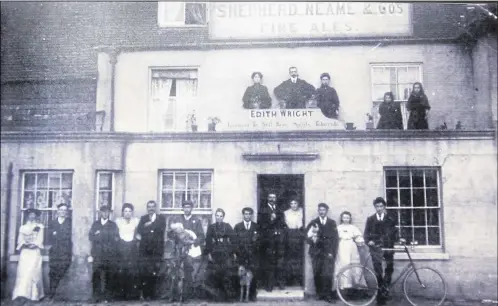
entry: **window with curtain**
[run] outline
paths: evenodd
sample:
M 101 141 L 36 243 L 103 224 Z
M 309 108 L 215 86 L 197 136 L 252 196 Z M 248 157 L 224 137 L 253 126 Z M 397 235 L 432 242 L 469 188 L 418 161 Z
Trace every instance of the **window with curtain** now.
M 411 93 L 414 82 L 422 82 L 422 73 L 421 64 L 416 63 L 402 64 L 384 64 L 380 63 L 371 65 L 371 79 L 373 108 L 372 113 L 375 125 L 376 126 L 380 117 L 378 109 L 384 98 L 384 93 L 391 91 L 394 96 L 395 102 L 400 104 L 403 120 L 404 129 L 407 129 L 408 113 L 406 107 L 406 103 Z
M 205 26 L 207 23 L 207 4 L 204 2 L 174 2 L 162 1 L 158 3 L 158 23 L 160 27 L 170 27 L 193 26 Z
M 98 219 L 98 213 L 101 206 L 105 205 L 109 206 L 113 211 L 115 207 L 114 203 L 115 181 L 115 173 L 112 171 L 97 171 L 96 182 L 97 186 L 96 191 L 97 192 L 96 197 L 95 218 Z
M 187 115 L 195 109 L 195 105 L 197 93 L 197 69 L 156 69 L 152 71 L 151 90 L 151 98 L 148 123 L 149 131 L 154 132 L 177 131 L 184 131 L 188 128 Z

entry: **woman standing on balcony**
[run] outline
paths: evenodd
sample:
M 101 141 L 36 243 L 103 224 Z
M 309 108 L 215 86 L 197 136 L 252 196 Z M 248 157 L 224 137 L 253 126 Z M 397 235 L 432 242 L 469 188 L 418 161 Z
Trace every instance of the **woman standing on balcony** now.
M 408 129 L 428 129 L 427 114 L 431 108 L 429 104 L 428 99 L 420 82 L 414 83 L 412 92 L 408 100 L 407 107 L 410 113 L 408 123 Z
M 380 104 L 379 109 L 380 118 L 376 129 L 403 129 L 403 124 L 401 111 L 399 103 L 394 102 L 394 97 L 392 92 L 386 92 L 384 95 L 384 101 Z
M 12 299 L 23 298 L 34 301 L 38 301 L 44 298 L 44 293 L 42 271 L 42 260 L 41 249 L 43 249 L 44 228 L 42 224 L 37 221 L 37 217 L 42 213 L 39 210 L 31 208 L 26 211 L 27 217 L 27 222 L 20 227 L 16 251 L 20 249 L 20 256 L 18 264 L 15 286 Z
M 266 109 L 271 108 L 271 102 L 272 100 L 269 94 L 267 87 L 261 84 L 263 76 L 261 72 L 253 72 L 251 76 L 252 80 L 254 84 L 247 88 L 242 99 L 243 101 L 243 107 L 246 109 Z

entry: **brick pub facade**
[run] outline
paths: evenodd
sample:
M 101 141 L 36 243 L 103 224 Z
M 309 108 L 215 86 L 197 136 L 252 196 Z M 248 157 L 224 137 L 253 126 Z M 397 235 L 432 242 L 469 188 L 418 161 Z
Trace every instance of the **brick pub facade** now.
M 154 198 L 168 219 L 181 213 L 180 203 L 187 198 L 195 203 L 194 213 L 208 226 L 217 207 L 225 209 L 227 222 L 234 224 L 241 220 L 240 209 L 248 205 L 256 210 L 269 189 L 275 189 L 285 205 L 290 191 L 301 199 L 307 223 L 316 216 L 316 204 L 323 201 L 331 206 L 330 217 L 336 219 L 343 210 L 351 211 L 355 225 L 363 230 L 366 217 L 372 213 L 372 199 L 381 195 L 398 215 L 400 231 L 408 240 L 419 242 L 413 257 L 444 272 L 452 299 L 497 299 L 496 188 L 496 154 L 497 90 L 496 21 L 486 13 L 497 7 L 459 4 L 282 3 L 278 4 L 209 3 L 39 3 L 2 3 L 1 225 L 2 292 L 6 298 L 13 289 L 18 257 L 14 246 L 24 210 L 32 206 L 41 209 L 44 222 L 53 217 L 56 202 L 69 202 L 73 220 L 73 263 L 59 292 L 66 298 L 81 301 L 91 296 L 88 230 L 101 204 L 110 204 L 117 218 L 124 202 L 134 203 L 137 216 L 145 213 L 145 202 Z M 274 96 L 271 111 L 243 110 L 241 98 L 253 71 L 261 71 L 270 91 L 288 77 L 287 68 L 296 65 L 302 78 L 317 87 L 321 72 L 328 72 L 341 101 L 339 120 L 328 119 L 314 107 L 282 113 Z M 404 128 L 407 122 L 406 99 L 413 82 L 422 81 L 431 105 L 428 131 L 366 130 L 366 112 L 378 120 L 377 108 L 385 91 L 392 91 L 403 112 Z M 303 294 L 314 295 L 314 290 L 309 259 L 305 254 Z M 207 130 L 210 116 L 221 119 L 216 132 Z M 192 131 L 194 113 L 199 131 Z M 346 122 L 357 130 L 345 130 Z M 338 22 L 327 23 L 327 15 Z

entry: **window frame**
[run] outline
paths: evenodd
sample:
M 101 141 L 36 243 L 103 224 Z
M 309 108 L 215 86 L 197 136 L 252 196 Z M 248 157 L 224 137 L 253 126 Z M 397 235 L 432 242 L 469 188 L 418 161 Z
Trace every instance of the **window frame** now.
M 209 2 L 197 1 L 177 1 L 179 2 L 174 1 L 176 3 L 184 3 L 184 17 L 183 22 L 179 21 L 173 22 L 175 21 L 166 21 L 164 12 L 166 11 L 168 3 L 172 1 L 158 1 L 157 12 L 157 24 L 159 28 L 207 28 L 209 21 Z M 206 19 L 204 24 L 186 24 L 186 17 L 187 3 L 201 3 L 205 5 L 205 13 Z
M 199 96 L 200 66 L 196 65 L 189 65 L 187 66 L 149 66 L 148 81 L 147 117 L 146 127 L 148 132 L 158 133 L 165 132 L 171 132 L 188 131 L 190 126 L 187 122 L 187 118 L 183 121 L 177 118 L 177 96 L 173 97 L 168 97 L 168 103 L 170 103 L 170 100 L 174 100 L 174 108 L 173 123 L 171 128 L 164 128 L 160 130 L 154 130 L 154 126 L 158 123 L 153 122 L 153 118 L 151 116 L 154 101 L 153 100 L 153 82 L 154 76 L 152 75 L 156 72 L 167 71 L 187 71 L 192 70 L 196 72 L 196 91 L 194 99 L 197 100 Z M 187 105 L 186 108 L 189 108 L 191 112 L 192 105 Z M 182 128 L 182 121 L 186 125 Z
M 435 166 L 383 166 L 384 199 L 388 200 L 387 193 L 388 187 L 387 186 L 387 178 L 386 171 L 396 171 L 397 177 L 397 184 L 396 188 L 390 186 L 389 188 L 398 190 L 397 191 L 398 202 L 400 198 L 400 190 L 404 189 L 408 189 L 407 187 L 399 188 L 399 171 L 410 171 L 410 185 L 409 189 L 410 191 L 411 201 L 413 204 L 413 176 L 412 171 L 424 171 L 424 186 L 422 187 L 424 191 L 424 202 L 425 206 L 417 208 L 413 206 L 404 207 L 404 209 L 423 209 L 427 212 L 428 209 L 438 209 L 438 223 L 437 227 L 439 230 L 439 245 L 432 245 L 420 244 L 418 240 L 415 248 L 419 249 L 436 250 L 442 250 L 445 244 L 444 239 L 443 205 L 441 171 L 442 171 L 441 167 Z M 437 176 L 436 179 L 437 184 L 436 188 L 438 193 L 438 207 L 427 207 L 427 195 L 425 191 L 427 189 L 425 175 L 425 170 L 434 170 Z M 425 215 L 425 224 L 422 226 L 414 226 L 413 215 L 412 216 L 412 225 L 408 228 L 425 228 L 426 235 L 426 239 L 429 240 L 428 223 L 428 218 L 427 213 Z M 391 210 L 396 212 L 397 218 L 398 218 L 396 227 L 400 230 L 401 226 L 401 217 L 399 213 L 402 209 L 401 207 L 393 208 L 386 206 L 387 211 Z M 395 245 L 395 248 L 401 248 L 403 247 Z
M 95 190 L 95 220 L 98 220 L 99 216 L 100 204 L 99 202 L 100 198 L 100 174 L 111 174 L 111 211 L 114 211 L 115 207 L 116 183 L 115 185 L 117 171 L 109 170 L 98 170 L 97 169 L 96 174 L 95 183 L 96 181 Z

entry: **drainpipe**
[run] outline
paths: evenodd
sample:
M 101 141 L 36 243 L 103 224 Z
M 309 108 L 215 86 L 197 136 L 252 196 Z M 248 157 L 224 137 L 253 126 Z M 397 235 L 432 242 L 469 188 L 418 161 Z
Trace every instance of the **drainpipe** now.
M 1 266 L 1 291 L 2 293 L 1 298 L 3 299 L 7 297 L 7 283 L 9 259 L 9 249 L 8 251 L 9 243 L 8 234 L 10 230 L 11 206 L 12 202 L 11 200 L 12 192 L 13 176 L 14 178 L 13 169 L 13 163 L 11 162 L 8 167 L 7 178 L 6 183 L 6 190 L 5 203 L 1 204 L 5 206 L 5 221 L 2 225 L 4 234 L 4 238 L 3 245 L 4 249 L 2 261 Z
M 115 130 L 114 124 L 115 120 L 115 73 L 118 55 L 119 55 L 119 51 L 115 48 L 114 48 L 109 51 L 109 52 L 111 68 L 111 82 L 110 103 L 110 132 L 114 132 Z

